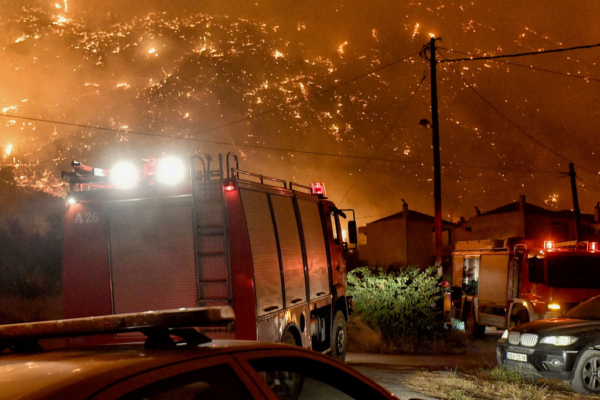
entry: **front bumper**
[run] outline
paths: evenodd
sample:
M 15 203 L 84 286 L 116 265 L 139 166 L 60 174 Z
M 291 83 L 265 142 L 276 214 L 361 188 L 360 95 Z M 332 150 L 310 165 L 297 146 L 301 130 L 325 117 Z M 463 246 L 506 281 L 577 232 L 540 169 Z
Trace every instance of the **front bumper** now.
M 498 365 L 504 368 L 521 372 L 523 375 L 534 378 L 541 378 L 561 380 L 572 380 L 573 370 L 576 363 L 579 351 L 568 348 L 563 348 L 551 345 L 538 344 L 534 347 L 530 347 L 510 345 L 505 339 L 501 339 L 497 344 L 496 353 Z M 508 359 L 508 353 L 518 354 L 527 359 L 524 361 L 519 361 Z

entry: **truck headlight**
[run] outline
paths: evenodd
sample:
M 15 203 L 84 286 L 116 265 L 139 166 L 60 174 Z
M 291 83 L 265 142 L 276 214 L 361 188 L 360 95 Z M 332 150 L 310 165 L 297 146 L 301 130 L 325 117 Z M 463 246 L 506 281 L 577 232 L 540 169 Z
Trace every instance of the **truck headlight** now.
M 543 337 L 540 341 L 541 344 L 549 344 L 557 346 L 566 346 L 570 345 L 574 343 L 578 340 L 578 337 L 572 336 L 545 336 L 547 337 Z
M 548 304 L 548 309 L 553 311 L 557 311 L 561 309 L 560 305 L 556 303 L 552 303 Z
M 176 184 L 184 180 L 186 171 L 185 166 L 182 160 L 176 157 L 171 156 L 167 156 L 159 160 L 157 170 L 157 177 L 159 182 L 167 184 Z
M 502 335 L 501 339 L 508 339 L 508 337 L 509 331 L 507 330 L 505 330 Z

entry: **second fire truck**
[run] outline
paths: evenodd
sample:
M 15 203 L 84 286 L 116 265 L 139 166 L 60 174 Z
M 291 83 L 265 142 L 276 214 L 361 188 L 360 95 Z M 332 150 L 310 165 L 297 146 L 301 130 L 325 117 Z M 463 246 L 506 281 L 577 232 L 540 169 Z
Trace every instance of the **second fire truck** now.
M 550 241 L 539 243 L 515 239 L 508 239 L 504 241 L 489 240 L 457 242 L 453 255 L 452 294 L 454 317 L 465 322 L 465 330 L 470 336 L 479 337 L 483 336 L 486 326 L 506 329 L 515 325 L 539 319 L 555 317 L 583 301 L 600 293 L 600 254 L 597 243 L 589 242 L 555 244 Z
M 160 182 L 161 161 L 149 160 L 142 180 L 130 188 L 112 188 L 111 179 L 125 176 L 125 170 L 106 171 L 73 162 L 74 171 L 62 174 L 71 184 L 65 220 L 62 287 L 65 318 L 214 306 L 233 306 L 235 321 L 226 328 L 208 329 L 204 332 L 213 337 L 291 343 L 330 354 L 343 361 L 346 351 L 346 324 L 351 308 L 346 292 L 346 267 L 344 257 L 347 247 L 343 240 L 340 218 L 346 218 L 346 213 L 327 200 L 324 184 L 301 185 L 239 170 L 236 154 L 230 153 L 224 159 L 219 155 L 217 168 L 211 167 L 211 158 L 192 157 L 188 180 L 170 186 Z M 356 224 L 351 220 L 348 225 L 349 243 L 356 243 Z M 162 168 L 169 176 L 181 167 Z M 126 335 L 119 335 L 114 341 L 132 340 Z M 165 183 L 176 183 L 172 176 Z

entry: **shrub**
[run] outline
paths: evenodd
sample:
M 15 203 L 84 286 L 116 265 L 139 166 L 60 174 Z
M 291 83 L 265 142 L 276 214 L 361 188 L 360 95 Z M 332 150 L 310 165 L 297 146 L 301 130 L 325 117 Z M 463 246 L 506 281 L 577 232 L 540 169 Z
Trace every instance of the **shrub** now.
M 348 274 L 348 293 L 353 296 L 355 309 L 357 313 L 371 328 L 380 330 L 383 338 L 390 344 L 416 339 L 419 344 L 436 339 L 443 332 L 443 323 L 441 303 L 443 288 L 435 267 L 430 267 L 424 270 L 416 267 L 407 267 L 394 271 L 377 268 L 362 267 L 354 270 Z

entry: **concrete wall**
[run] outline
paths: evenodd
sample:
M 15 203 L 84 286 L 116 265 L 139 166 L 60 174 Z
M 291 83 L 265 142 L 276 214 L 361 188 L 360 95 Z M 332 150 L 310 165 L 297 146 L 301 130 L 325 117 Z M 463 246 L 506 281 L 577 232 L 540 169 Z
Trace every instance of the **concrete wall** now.
M 575 226 L 574 222 L 563 218 L 554 218 L 549 216 L 531 215 L 526 215 L 527 231 L 527 238 L 538 240 L 542 240 L 566 241 L 575 239 Z M 553 229 L 552 223 L 555 224 Z M 562 230 L 560 226 L 564 227 Z
M 525 235 L 524 228 L 523 215 L 519 211 L 509 213 L 501 214 L 481 215 L 464 222 L 455 229 L 455 241 L 495 239 L 505 239 L 511 237 L 521 237 Z M 471 231 L 466 230 L 470 227 Z
M 523 215 L 519 212 L 512 212 L 503 214 L 481 215 L 464 222 L 455 229 L 455 241 L 497 239 L 506 239 L 512 237 L 523 237 L 534 240 L 543 240 L 566 241 L 575 239 L 575 225 L 573 220 L 569 218 L 548 216 L 544 215 L 526 214 L 523 221 Z M 593 229 L 588 223 L 582 222 L 582 232 L 585 233 Z M 471 227 L 471 231 L 467 231 L 467 227 Z M 564 225 L 564 229 L 560 228 Z
M 434 225 L 430 222 L 409 220 L 408 230 L 410 234 L 408 238 L 408 258 L 407 263 L 410 265 L 425 267 L 434 264 L 435 250 L 434 238 L 432 230 Z
M 360 260 L 365 261 L 372 266 L 387 266 L 398 262 L 402 264 L 406 264 L 407 257 L 406 248 L 406 227 L 404 219 L 394 219 L 370 224 L 363 228 L 367 238 L 367 244 L 359 247 L 359 252 Z

